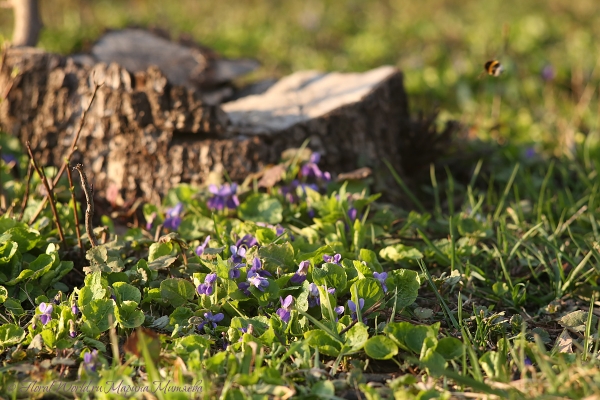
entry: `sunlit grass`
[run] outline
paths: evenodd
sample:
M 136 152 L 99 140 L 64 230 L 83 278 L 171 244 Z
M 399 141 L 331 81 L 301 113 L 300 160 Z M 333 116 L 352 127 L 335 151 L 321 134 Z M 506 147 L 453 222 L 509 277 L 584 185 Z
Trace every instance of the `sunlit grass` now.
M 153 1 L 88 1 L 59 0 L 41 3 L 46 26 L 39 46 L 62 54 L 87 48 L 105 29 L 135 25 L 164 27 L 174 35 L 185 34 L 229 57 L 254 57 L 264 65 L 252 78 L 279 76 L 301 69 L 357 71 L 392 63 L 403 70 L 412 111 L 441 109 L 440 120 L 456 119 L 463 124 L 462 136 L 487 142 L 494 150 L 475 159 L 466 179 L 457 177 L 465 172 L 431 166 L 431 182 L 422 183 L 413 193 L 398 176 L 398 181 L 416 209 L 392 209 L 386 218 L 387 204 L 373 203 L 370 216 L 388 229 L 366 243 L 377 248 L 397 246 L 398 260 L 381 260 L 386 269 L 401 267 L 421 272 L 422 284 L 416 304 L 425 311 L 409 307 L 398 318 L 428 325 L 443 321 L 442 335 L 460 338 L 465 346 L 462 356 L 435 373 L 418 355 L 396 357 L 404 376 L 376 390 L 349 376 L 348 382 L 384 396 L 403 391 L 411 395 L 439 392 L 458 395 L 463 391 L 498 394 L 507 398 L 554 396 L 581 398 L 599 394 L 598 327 L 591 323 L 596 313 L 600 255 L 599 213 L 600 121 L 598 46 L 600 42 L 599 9 L 594 0 L 509 1 L 320 1 L 288 2 L 268 0 L 203 2 L 188 0 L 172 3 Z M 366 368 L 364 357 L 349 361 L 339 358 L 334 363 L 301 340 L 291 341 L 287 345 L 273 344 L 268 351 L 241 346 L 237 354 L 212 353 L 213 358 L 204 359 L 195 351 L 185 361 L 197 380 L 201 376 L 207 397 L 227 391 L 248 395 L 257 387 L 238 385 L 239 376 L 263 376 L 250 365 L 257 356 L 269 373 L 279 374 L 284 384 L 295 384 L 299 393 L 317 395 L 311 387 L 318 384 L 319 394 L 330 393 L 332 379 L 315 378 L 315 371 L 332 371 L 333 367 L 356 371 Z M 584 330 L 572 326 L 562 338 L 563 316 L 577 310 L 584 311 Z M 483 74 L 484 62 L 497 57 L 507 70 L 497 79 Z M 345 235 L 343 231 L 332 228 L 314 233 L 317 241 Z M 0 11 L 0 35 L 10 35 L 10 13 Z M 226 364 L 232 372 L 237 362 L 245 368 L 239 375 L 227 375 Z M 16 183 L 7 193 L 22 192 L 22 184 Z M 163 366 L 162 372 L 171 377 L 175 372 Z M 376 326 L 370 333 L 379 336 L 383 331 Z M 107 369 L 104 376 L 111 376 L 115 370 Z M 294 235 L 303 231 L 295 226 Z
M 186 33 L 228 57 L 254 57 L 264 65 L 254 77 L 278 76 L 302 69 L 340 70 L 345 71 L 364 70 L 384 64 L 396 65 L 403 70 L 413 110 L 429 111 L 436 107 L 447 110 L 448 116 L 466 123 L 480 138 L 504 141 L 508 139 L 536 143 L 538 148 L 560 153 L 557 147 L 581 143 L 587 135 L 598 130 L 597 93 L 584 97 L 586 87 L 595 88 L 600 80 L 596 68 L 600 28 L 595 22 L 599 12 L 593 0 L 520 2 L 514 1 L 464 2 L 440 1 L 411 2 L 407 1 L 325 1 L 285 2 L 257 0 L 242 2 L 228 0 L 210 3 L 191 1 L 168 3 L 152 1 L 120 1 L 78 2 L 64 0 L 42 4 L 46 27 L 40 45 L 52 51 L 67 53 L 89 46 L 104 29 L 133 25 L 165 27 L 173 36 Z M 506 73 L 498 79 L 482 76 L 483 63 L 497 57 L 506 68 Z M 0 34 L 10 35 L 10 15 L 5 11 L 0 16 Z M 544 69 L 554 77 L 545 82 L 542 73 Z

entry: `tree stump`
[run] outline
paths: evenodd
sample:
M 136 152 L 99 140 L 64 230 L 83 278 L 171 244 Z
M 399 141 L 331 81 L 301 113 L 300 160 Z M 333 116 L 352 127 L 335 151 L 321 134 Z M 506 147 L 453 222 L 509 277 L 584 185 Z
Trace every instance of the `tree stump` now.
M 9 48 L 3 56 L 0 72 L 0 129 L 30 143 L 40 165 L 61 165 L 74 138 L 83 112 L 89 104 L 96 82 L 102 84 L 84 122 L 71 164 L 83 163 L 97 194 L 105 196 L 109 192 L 113 201 L 119 203 L 139 197 L 156 204 L 167 190 L 182 182 L 201 185 L 212 171 L 226 171 L 233 180 L 241 180 L 266 165 L 277 162 L 284 150 L 300 146 L 306 139 L 310 139 L 309 147 L 321 153 L 321 168 L 336 173 L 364 166 L 374 168 L 376 180 L 385 158 L 396 168 L 400 169 L 401 135 L 408 125 L 408 107 L 401 73 L 393 67 L 383 67 L 363 73 L 321 73 L 312 71 L 298 72 L 282 79 L 263 93 L 245 97 L 220 105 L 204 99 L 201 87 L 173 85 L 162 71 L 152 66 L 143 71 L 132 72 L 114 63 L 85 64 L 57 55 L 30 48 Z M 380 183 L 389 184 L 389 174 L 385 174 Z
M 204 102 L 210 104 L 219 104 L 224 100 L 232 96 L 234 91 L 230 84 L 233 80 L 258 68 L 260 64 L 255 60 L 249 59 L 228 59 L 221 57 L 212 50 L 197 44 L 186 38 L 180 38 L 178 42 L 171 41 L 167 32 L 156 29 L 151 31 L 140 29 L 129 28 L 121 30 L 108 31 L 93 45 L 89 54 L 78 54 L 70 56 L 78 63 L 92 66 L 98 63 L 116 63 L 133 73 L 143 72 L 153 65 L 159 68 L 172 85 L 176 85 L 199 89 L 202 93 Z

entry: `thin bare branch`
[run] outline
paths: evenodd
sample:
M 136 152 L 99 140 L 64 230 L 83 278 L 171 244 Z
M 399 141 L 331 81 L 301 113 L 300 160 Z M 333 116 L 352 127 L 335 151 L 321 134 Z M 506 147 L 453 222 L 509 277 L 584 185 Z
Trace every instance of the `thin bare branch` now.
M 83 112 L 78 129 L 75 135 L 68 153 L 65 160 L 70 160 L 72 156 L 76 149 L 76 145 L 80 135 L 83 126 L 88 112 L 91 107 L 96 96 L 97 92 L 101 85 L 95 84 L 94 90 L 92 94 L 92 97 L 88 106 Z M 56 186 L 58 183 L 60 178 L 67 167 L 66 161 L 61 167 L 58 172 L 53 181 L 53 186 Z M 29 221 L 29 224 L 32 224 L 33 222 L 39 215 L 45 206 L 45 198 Z
M 69 189 L 71 193 L 71 197 L 73 204 L 74 217 L 75 223 L 75 227 L 79 246 L 82 259 L 83 261 L 85 258 L 85 251 L 81 237 L 80 224 L 78 213 L 77 203 L 75 195 L 75 191 L 72 179 L 71 171 L 68 159 L 66 163 L 67 167 L 67 174 L 69 185 Z
M 6 209 L 6 199 L 3 192 L 3 183 L 1 179 L 1 170 L 0 173 L 0 211 L 4 212 Z M 0 162 L 2 159 L 2 146 L 0 146 Z
M 86 197 L 86 203 L 87 205 L 85 219 L 85 223 L 86 231 L 88 235 L 92 247 L 96 247 L 98 244 L 97 239 L 93 231 L 93 225 L 92 221 L 94 210 L 93 194 L 93 190 L 89 184 L 85 173 L 82 164 L 77 164 L 75 168 L 79 173 L 82 183 L 82 187 Z
M 31 161 L 46 190 L 46 196 L 49 200 L 56 225 L 58 230 L 59 236 L 66 250 L 67 249 L 67 245 L 60 222 L 58 215 L 54 198 L 53 190 L 50 186 L 43 171 L 38 167 L 33 155 L 29 141 L 26 142 L 26 147 L 30 156 Z

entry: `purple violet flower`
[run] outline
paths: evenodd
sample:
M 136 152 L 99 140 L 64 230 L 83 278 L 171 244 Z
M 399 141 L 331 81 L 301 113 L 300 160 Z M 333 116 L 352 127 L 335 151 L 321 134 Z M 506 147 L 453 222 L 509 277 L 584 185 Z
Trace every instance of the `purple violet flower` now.
M 42 314 L 40 315 L 40 319 L 43 324 L 44 325 L 45 325 L 52 319 L 53 305 L 42 302 L 39 306 L 39 310 Z
M 252 235 L 250 234 L 246 234 L 243 238 L 239 239 L 236 243 L 235 246 L 239 248 L 239 247 L 244 245 L 248 248 L 250 248 L 254 246 L 258 246 L 258 242 L 256 238 Z
M 260 276 L 260 275 L 256 274 L 248 278 L 248 283 L 253 286 L 254 286 L 259 290 L 263 292 L 269 285 L 269 283 L 267 279 Z
M 343 306 L 337 306 L 333 309 L 336 314 L 337 314 L 336 321 L 337 323 L 338 321 L 340 316 L 344 313 L 345 309 L 345 307 Z
M 69 333 L 70 337 L 74 338 L 78 335 L 77 334 L 75 327 L 75 323 L 73 320 L 69 320 Z
M 352 207 L 348 210 L 347 214 L 351 224 L 352 226 L 358 217 L 358 211 L 356 208 Z M 344 220 L 345 230 L 347 233 L 350 229 L 350 226 L 346 220 Z
M 253 274 L 257 274 L 262 277 L 270 277 L 273 275 L 272 274 L 262 268 L 262 263 L 259 258 L 254 258 L 252 267 L 251 268 L 248 272 L 248 277 L 255 275 Z
M 543 68 L 541 72 L 541 76 L 544 81 L 547 82 L 554 80 L 556 76 L 556 72 L 553 66 L 549 64 L 548 64 L 543 67 Z
M 146 230 L 150 231 L 152 229 L 153 225 L 153 223 L 157 215 L 156 212 L 153 212 L 148 218 L 148 219 L 146 223 Z
M 204 252 L 210 240 L 210 236 L 207 236 L 203 243 L 196 248 L 195 252 L 197 256 L 201 256 Z
M 268 276 L 273 276 L 267 271 L 262 268 L 262 264 L 259 258 L 254 258 L 253 265 L 247 273 L 247 282 L 238 284 L 238 288 L 247 295 L 251 294 L 248 290 L 250 286 L 255 286 L 258 290 L 263 291 L 269 286 L 269 281 L 265 278 Z
M 278 224 L 275 228 L 276 235 L 279 236 L 284 235 L 282 234 L 286 233 L 286 229 L 282 227 L 282 226 Z
M 293 299 L 292 295 L 288 295 L 285 299 L 285 300 L 280 297 L 281 308 L 279 308 L 276 312 L 276 313 L 281 319 L 283 322 L 288 323 L 290 319 L 291 315 L 291 307 L 293 303 Z
M 207 324 L 212 325 L 213 329 L 217 327 L 217 322 L 219 322 L 224 319 L 224 314 L 220 313 L 213 315 L 212 312 L 206 312 L 208 313 L 204 313 L 204 316 L 205 320 L 201 322 L 198 326 L 198 330 L 202 330 L 203 327 Z
M 207 201 L 208 207 L 214 210 L 222 210 L 226 207 L 230 209 L 236 209 L 239 205 L 239 200 L 236 195 L 237 189 L 237 184 L 233 183 L 231 184 L 224 184 L 219 188 L 213 184 L 209 185 L 209 190 L 214 196 Z
M 9 168 L 9 169 L 16 165 L 17 161 L 18 161 L 16 157 L 12 154 L 7 153 L 3 153 L 1 156 L 1 158 Z
M 251 295 L 251 292 L 249 291 L 250 283 L 246 282 L 242 282 L 238 283 L 238 288 L 244 295 L 249 296 Z
M 241 342 L 243 338 L 243 334 L 248 333 L 249 328 L 247 327 L 241 327 L 243 328 L 239 328 L 237 329 L 241 331 L 241 333 L 240 337 L 238 341 Z
M 213 283 L 215 282 L 217 278 L 217 274 L 215 273 L 211 273 L 211 274 L 206 275 L 204 283 L 198 286 L 197 288 L 197 292 L 201 295 L 207 295 L 211 296 L 214 291 Z
M 289 185 L 285 185 L 280 187 L 280 192 L 289 203 L 293 204 L 297 202 L 298 198 L 296 194 L 296 188 L 298 187 L 299 181 L 297 180 L 293 180 Z
M 275 230 L 276 234 L 278 237 L 283 235 L 287 233 L 288 237 L 290 241 L 294 241 L 295 240 L 295 236 L 289 231 L 287 230 L 279 224 L 278 224 L 272 228 L 276 229 Z
M 226 332 L 222 332 L 222 342 L 223 340 L 222 349 L 226 351 L 229 346 L 229 342 L 227 340 L 227 334 Z
M 357 307 L 355 303 L 351 300 L 348 300 L 348 307 L 351 312 L 351 317 L 354 321 L 355 320 L 357 319 Z M 364 300 L 363 298 L 359 298 L 358 303 L 359 307 L 358 308 L 361 311 L 364 306 Z M 363 318 L 363 322 L 365 322 L 366 318 Z
M 239 264 L 232 264 L 229 271 L 229 278 L 232 279 L 237 279 L 241 276 L 240 269 L 242 267 L 246 265 L 242 263 L 237 263 Z
M 373 274 L 374 278 L 378 280 L 381 283 L 384 293 L 387 293 L 387 287 L 385 283 L 386 278 L 387 280 L 388 275 L 386 272 L 378 273 L 379 272 L 374 272 Z
M 231 259 L 234 263 L 241 263 L 243 260 L 246 254 L 247 249 L 245 247 L 232 245 L 231 247 L 230 245 L 230 250 L 232 254 Z
M 323 260 L 327 263 L 333 263 L 339 265 L 340 265 L 341 258 L 341 254 L 338 253 L 333 256 L 327 255 L 323 255 Z
M 352 207 L 348 210 L 347 216 L 348 214 L 349 219 L 353 222 L 357 219 L 358 214 L 358 210 L 356 208 Z
M 309 290 L 308 299 L 309 307 L 312 307 L 320 305 L 320 296 L 317 285 L 314 283 L 310 283 L 309 286 Z M 334 295 L 336 290 L 334 289 L 336 288 L 328 288 L 327 291 L 330 294 Z
M 241 331 L 240 339 L 239 337 L 238 342 L 242 342 L 243 338 L 243 335 L 248 332 L 248 328 L 246 327 L 241 327 L 243 328 L 239 328 L 237 329 Z
M 87 352 L 84 356 L 84 362 L 83 360 L 84 368 L 89 372 L 95 372 L 96 370 L 96 366 L 98 359 L 98 351 L 96 350 L 91 351 L 93 352 Z
M 534 148 L 535 147 L 529 147 L 525 149 L 525 154 L 524 154 L 527 159 L 531 159 L 535 157 L 536 156 L 536 152 Z
M 71 308 L 73 315 L 77 316 L 78 315 L 80 311 L 77 305 L 75 304 L 73 304 Z
M 238 328 L 241 332 L 242 333 L 240 338 L 239 338 L 238 342 L 241 342 L 243 339 L 243 334 L 247 333 L 248 334 L 252 336 L 254 332 L 254 328 L 252 324 L 250 324 L 246 327 Z
M 306 163 L 301 167 L 300 174 L 301 176 L 307 178 L 314 178 L 318 180 L 322 180 L 327 181 L 331 180 L 331 176 L 329 172 L 322 172 L 318 166 L 321 156 L 317 151 L 311 154 L 310 161 Z
M 172 208 L 168 208 L 166 212 L 166 218 L 163 224 L 164 227 L 171 230 L 177 230 L 182 222 L 181 214 L 183 210 L 183 203 L 179 202 L 176 206 Z
M 307 260 L 300 262 L 298 270 L 292 277 L 289 281 L 293 284 L 296 285 L 300 284 L 306 280 L 306 276 L 311 263 Z

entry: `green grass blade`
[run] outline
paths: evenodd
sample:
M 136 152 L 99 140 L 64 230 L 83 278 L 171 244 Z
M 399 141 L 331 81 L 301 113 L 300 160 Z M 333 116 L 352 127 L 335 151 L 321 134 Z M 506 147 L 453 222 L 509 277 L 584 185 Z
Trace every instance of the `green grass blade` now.
M 441 218 L 442 212 L 439 193 L 439 189 L 435 173 L 435 168 L 434 163 L 430 164 L 430 174 L 431 184 L 433 189 L 434 199 L 434 205 L 435 203 L 434 212 L 436 218 Z
M 562 293 L 566 293 L 569 288 L 574 284 L 575 280 L 579 275 L 579 274 L 586 265 L 593 254 L 593 251 L 589 251 L 586 255 L 581 261 L 571 272 L 563 284 L 561 289 Z
M 297 310 L 300 314 L 304 316 L 308 319 L 316 326 L 327 333 L 335 339 L 342 343 L 342 340 L 339 334 L 331 329 L 320 321 L 315 318 L 309 314 L 301 310 Z
M 518 162 L 515 166 L 503 193 L 501 196 L 495 211 L 493 218 L 494 221 L 497 220 L 503 210 L 505 200 L 510 191 L 513 184 L 516 176 L 519 169 L 519 164 Z
M 419 235 L 427 245 L 431 247 L 437 255 L 441 257 L 447 264 L 451 264 L 451 260 L 434 244 L 429 239 L 421 230 L 417 228 L 417 232 Z
M 454 179 L 449 168 L 446 166 L 445 170 L 446 169 L 448 180 L 448 189 L 447 193 L 448 207 L 449 213 L 451 216 L 454 215 L 454 194 L 455 188 Z
M 544 201 L 544 197 L 547 186 L 549 180 L 552 175 L 554 167 L 554 161 L 551 161 L 546 174 L 542 183 L 539 194 L 537 204 L 537 223 L 540 223 L 542 220 L 542 214 Z
M 426 213 L 426 209 L 418 199 L 412 192 L 400 177 L 397 173 L 393 167 L 389 162 L 390 161 L 383 159 L 384 162 L 390 171 L 396 181 L 401 188 L 404 192 L 411 200 L 419 210 L 422 213 Z
M 422 260 L 418 260 L 419 265 L 422 271 L 425 275 L 433 291 L 440 302 L 446 314 L 449 319 L 451 324 L 455 329 L 460 330 L 460 326 L 448 306 L 444 300 L 441 296 L 434 283 L 432 278 L 423 261 Z

